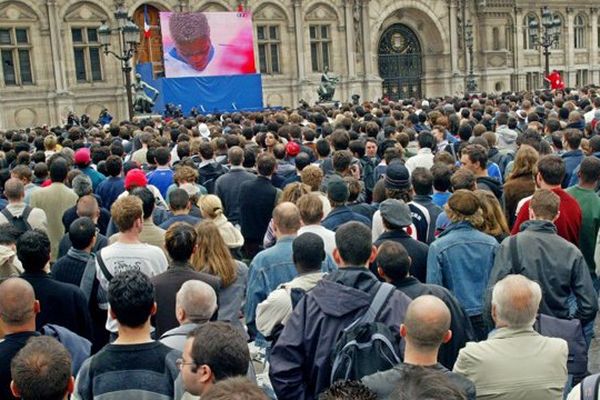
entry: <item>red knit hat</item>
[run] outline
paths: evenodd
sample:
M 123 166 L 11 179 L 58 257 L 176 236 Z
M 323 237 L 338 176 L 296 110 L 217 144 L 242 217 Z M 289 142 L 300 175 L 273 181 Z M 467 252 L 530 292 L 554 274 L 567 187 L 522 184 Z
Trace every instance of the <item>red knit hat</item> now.
M 91 154 L 89 149 L 87 148 L 79 148 L 74 154 L 74 163 L 77 165 L 84 166 L 88 165 L 91 161 Z
M 133 187 L 143 187 L 147 186 L 148 182 L 147 178 L 143 171 L 139 169 L 132 169 L 126 175 L 124 184 L 126 191 Z
M 294 157 L 300 153 L 301 148 L 299 144 L 293 141 L 289 141 L 286 146 L 286 151 L 288 156 L 293 157 Z

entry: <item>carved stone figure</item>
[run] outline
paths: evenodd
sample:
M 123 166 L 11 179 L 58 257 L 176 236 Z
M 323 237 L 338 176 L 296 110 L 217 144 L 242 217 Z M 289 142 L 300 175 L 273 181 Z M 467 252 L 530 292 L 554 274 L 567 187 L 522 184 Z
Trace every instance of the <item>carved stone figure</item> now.
M 135 83 L 132 84 L 132 88 L 134 92 L 134 110 L 136 114 L 147 114 L 151 113 L 156 99 L 160 92 L 155 88 L 145 82 L 141 80 L 141 75 L 136 73 L 135 78 Z M 153 93 L 153 97 L 148 96 L 146 90 L 147 90 Z
M 339 78 L 329 74 L 329 70 L 327 66 L 325 66 L 324 71 L 321 77 L 321 83 L 316 93 L 319 95 L 319 102 L 327 101 L 331 101 L 335 93 L 335 89 L 339 81 Z

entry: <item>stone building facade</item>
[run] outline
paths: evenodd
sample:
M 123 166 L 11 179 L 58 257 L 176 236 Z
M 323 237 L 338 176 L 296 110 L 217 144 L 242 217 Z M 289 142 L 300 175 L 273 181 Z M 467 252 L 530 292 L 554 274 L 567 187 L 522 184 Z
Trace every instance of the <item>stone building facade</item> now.
M 532 43 L 527 23 L 531 18 L 540 22 L 542 5 L 547 5 L 562 22 L 560 40 L 551 51 L 550 66 L 563 72 L 567 85 L 583 85 L 600 81 L 600 31 L 598 7 L 590 0 L 579 1 L 459 0 L 245 0 L 243 6 L 253 13 L 256 43 L 255 54 L 263 76 L 264 104 L 274 106 L 296 106 L 301 98 L 312 103 L 317 99 L 316 90 L 325 67 L 341 78 L 335 98 L 347 102 L 354 93 L 365 99 L 450 95 L 463 93 L 471 59 L 465 44 L 465 20 L 473 24 L 473 70 L 479 89 L 491 92 L 541 88 L 544 64 L 543 50 Z M 104 20 L 116 27 L 114 12 L 119 3 L 123 3 L 136 23 L 143 27 L 144 10 L 150 15 L 152 37 L 140 45 L 136 61 L 153 62 L 155 75 L 162 72 L 158 11 L 230 11 L 238 8 L 238 0 L 0 0 L 0 128 L 22 127 L 63 122 L 69 110 L 96 116 L 104 105 L 120 118 L 125 118 L 127 109 L 123 75 L 119 61 L 101 52 L 96 31 Z M 113 33 L 112 48 L 119 49 L 119 36 Z

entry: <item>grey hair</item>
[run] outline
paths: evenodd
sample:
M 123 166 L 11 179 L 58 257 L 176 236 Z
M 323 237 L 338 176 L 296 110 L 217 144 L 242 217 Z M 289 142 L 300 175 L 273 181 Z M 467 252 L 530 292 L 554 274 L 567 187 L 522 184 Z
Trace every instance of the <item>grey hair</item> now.
M 91 179 L 86 175 L 80 174 L 73 178 L 72 184 L 72 188 L 74 192 L 79 196 L 77 197 L 82 197 L 86 195 L 89 195 L 93 193 L 93 188 Z
M 201 38 L 208 38 L 210 34 L 210 27 L 206 15 L 203 13 L 176 12 L 171 14 L 169 22 L 169 29 L 172 37 L 175 43 L 193 42 L 195 40 Z
M 213 288 L 206 283 L 198 280 L 189 280 L 182 285 L 176 296 L 176 307 L 184 309 L 187 319 L 194 323 L 204 322 L 210 320 L 217 308 L 217 297 Z
M 522 275 L 508 275 L 494 285 L 492 296 L 492 305 L 495 306 L 496 314 L 496 323 L 500 322 L 508 325 L 508 327 L 516 329 L 528 328 L 532 326 L 535 320 L 542 297 L 542 293 L 540 285 Z

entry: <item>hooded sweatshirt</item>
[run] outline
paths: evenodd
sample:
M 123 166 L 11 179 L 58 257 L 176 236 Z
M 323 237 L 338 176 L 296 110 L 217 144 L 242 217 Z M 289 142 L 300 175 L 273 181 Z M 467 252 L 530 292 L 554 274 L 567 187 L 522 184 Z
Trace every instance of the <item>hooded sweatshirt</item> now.
M 278 398 L 311 400 L 317 398 L 318 394 L 330 387 L 331 355 L 340 332 L 365 312 L 368 308 L 380 284 L 376 277 L 364 267 L 346 267 L 330 273 L 317 284 L 297 305 L 287 322 L 277 342 L 273 348 L 270 359 L 270 379 Z M 399 325 L 403 322 L 410 299 L 396 289 L 390 296 L 375 320 L 385 324 L 394 332 L 399 332 Z
M 506 125 L 501 125 L 496 128 L 496 133 L 498 140 L 498 149 L 501 150 L 507 149 L 516 152 L 517 148 L 516 141 L 518 134 L 517 132 L 511 129 Z
M 478 189 L 486 190 L 491 191 L 500 202 L 502 202 L 503 188 L 502 184 L 497 180 L 493 178 L 488 176 L 478 177 L 476 180 Z

